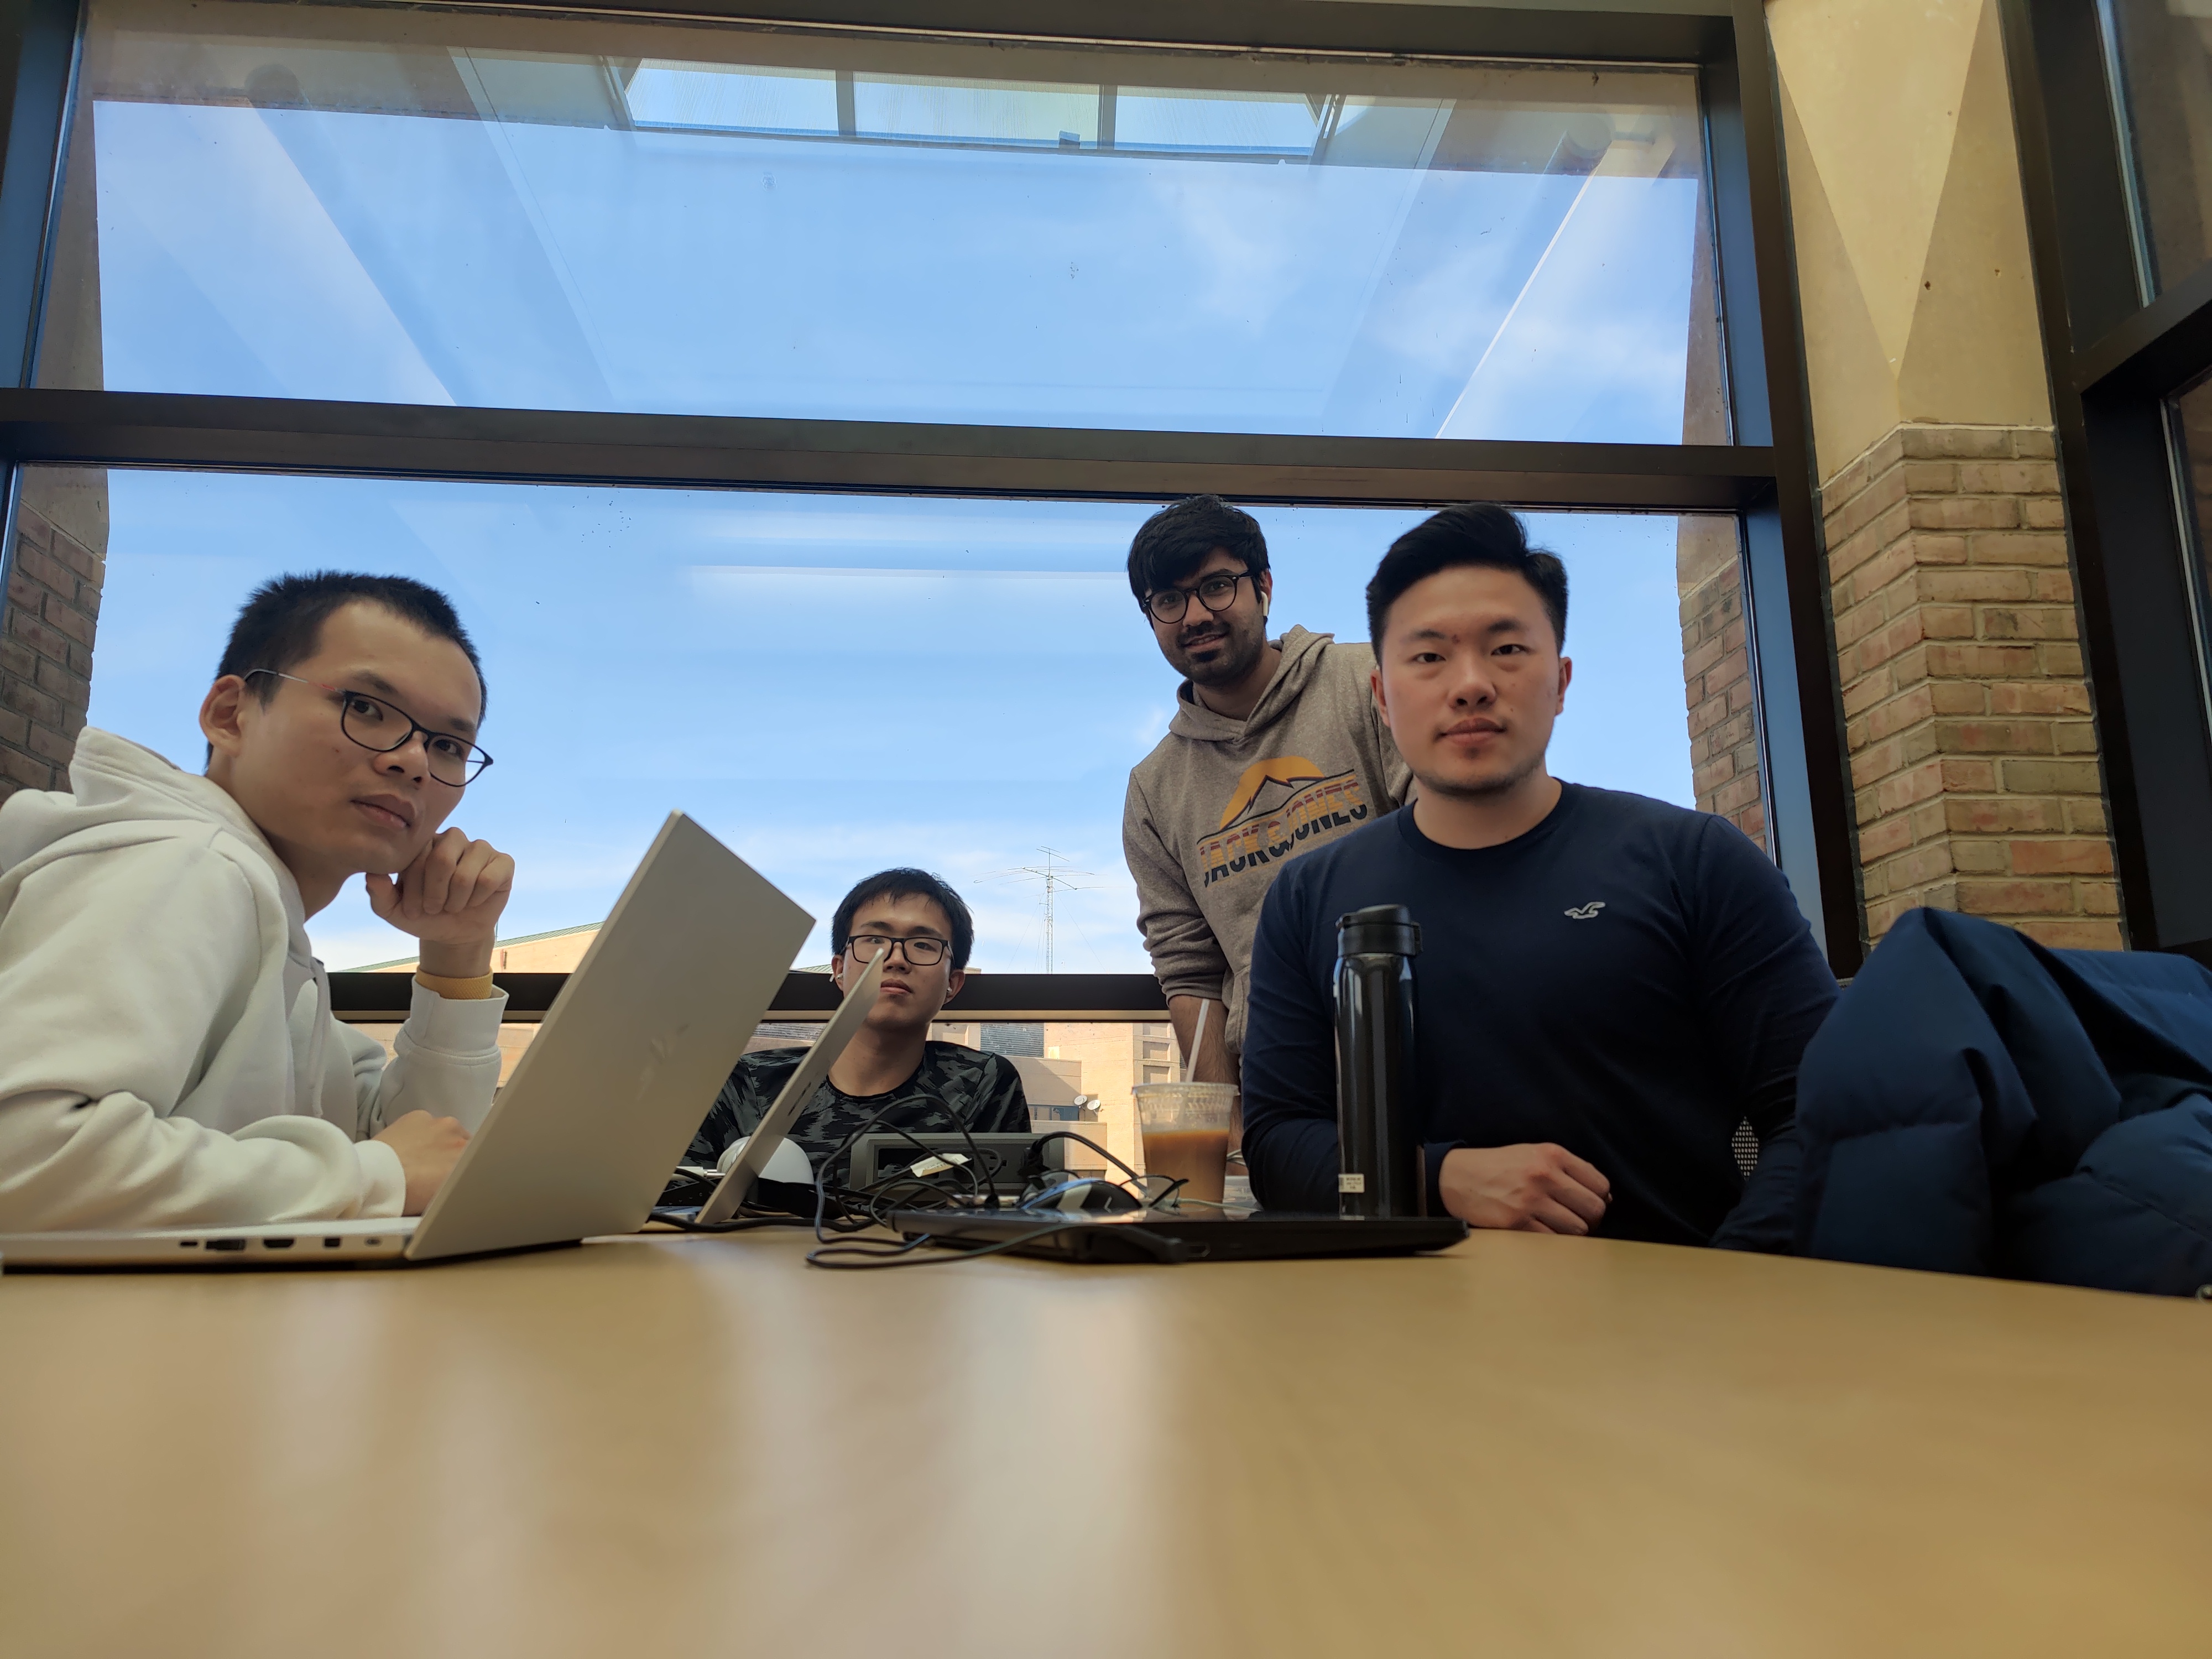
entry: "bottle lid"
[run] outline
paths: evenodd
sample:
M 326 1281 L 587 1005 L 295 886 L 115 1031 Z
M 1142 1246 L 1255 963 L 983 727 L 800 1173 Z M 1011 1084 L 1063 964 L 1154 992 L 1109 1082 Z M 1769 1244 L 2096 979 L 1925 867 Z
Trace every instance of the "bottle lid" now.
M 1400 903 L 1364 908 L 1340 916 L 1338 922 L 1340 956 L 1376 954 L 1419 955 L 1420 927 L 1413 921 L 1408 908 Z

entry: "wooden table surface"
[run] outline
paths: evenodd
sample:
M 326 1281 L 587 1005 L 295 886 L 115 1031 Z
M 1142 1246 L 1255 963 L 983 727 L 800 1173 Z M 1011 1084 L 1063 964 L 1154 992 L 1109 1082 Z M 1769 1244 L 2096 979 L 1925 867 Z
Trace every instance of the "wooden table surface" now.
M 1431 1260 L 1085 1269 L 1001 1259 L 861 1275 L 809 1270 L 794 1235 L 613 1241 L 562 1252 L 391 1273 L 0 1277 L 0 1651 L 27 1656 L 609 1655 L 679 1653 L 1829 1656 L 2212 1653 L 2212 1305 L 1627 1244 L 1490 1234 Z

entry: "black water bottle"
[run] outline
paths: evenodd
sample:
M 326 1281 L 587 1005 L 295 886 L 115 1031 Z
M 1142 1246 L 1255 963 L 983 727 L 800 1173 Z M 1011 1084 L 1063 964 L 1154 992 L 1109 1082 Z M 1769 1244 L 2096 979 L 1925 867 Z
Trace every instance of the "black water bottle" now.
M 1335 983 L 1339 1066 L 1340 1216 L 1347 1218 L 1418 1216 L 1425 1212 L 1425 1180 L 1413 1095 L 1413 959 L 1419 951 L 1419 929 L 1403 904 L 1361 908 L 1340 918 Z

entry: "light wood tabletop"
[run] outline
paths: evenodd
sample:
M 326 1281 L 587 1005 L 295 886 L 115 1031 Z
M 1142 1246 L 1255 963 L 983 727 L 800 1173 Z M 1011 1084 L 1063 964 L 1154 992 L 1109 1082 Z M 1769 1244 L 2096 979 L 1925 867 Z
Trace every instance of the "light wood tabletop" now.
M 1083 1268 L 1004 1259 L 849 1275 L 805 1268 L 798 1236 L 655 1237 L 410 1271 L 216 1275 L 0 1276 L 0 1650 L 29 1656 L 615 1655 L 637 1653 L 1850 1656 L 2212 1653 L 2212 1305 L 1628 1244 L 1490 1234 L 1429 1260 Z

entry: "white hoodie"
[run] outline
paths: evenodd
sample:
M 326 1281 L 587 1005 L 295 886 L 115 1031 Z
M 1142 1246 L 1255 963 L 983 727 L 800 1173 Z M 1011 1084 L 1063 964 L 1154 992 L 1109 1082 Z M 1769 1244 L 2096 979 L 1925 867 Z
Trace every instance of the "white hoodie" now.
M 68 793 L 21 791 L 0 805 L 0 1231 L 259 1223 L 400 1214 L 404 1176 L 396 1152 L 368 1139 L 404 1113 L 421 1108 L 476 1128 L 489 1109 L 500 1070 L 496 1035 L 506 998 L 450 1001 L 417 984 L 390 1065 L 379 1044 L 332 1018 L 327 977 L 310 952 L 302 902 L 294 878 L 235 801 L 220 787 L 127 741 L 89 727 L 78 738 Z

